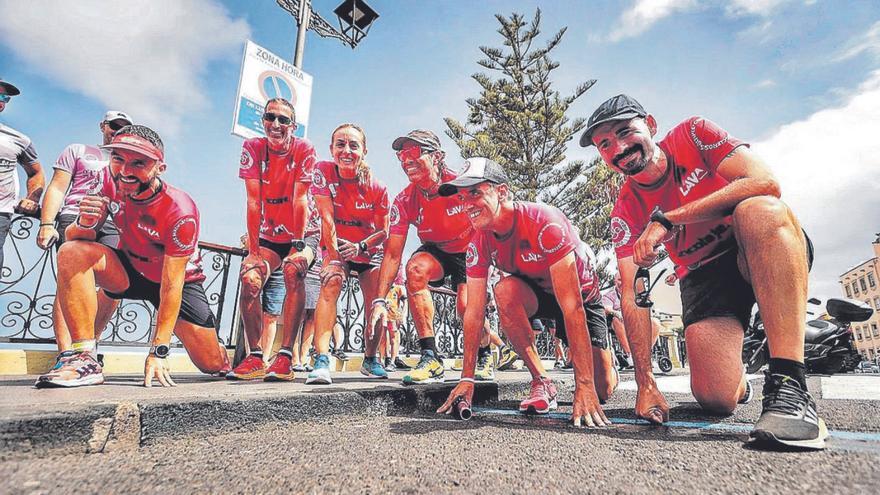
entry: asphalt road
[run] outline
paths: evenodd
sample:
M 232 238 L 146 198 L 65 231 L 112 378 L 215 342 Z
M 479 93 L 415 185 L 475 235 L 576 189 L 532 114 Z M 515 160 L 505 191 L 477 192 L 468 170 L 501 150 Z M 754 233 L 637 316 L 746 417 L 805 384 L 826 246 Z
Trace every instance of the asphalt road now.
M 88 455 L 52 453 L 50 457 L 20 457 L 0 461 L 0 485 L 6 493 L 267 493 L 487 493 L 771 493 L 875 493 L 880 482 L 880 441 L 832 441 L 824 452 L 770 452 L 744 446 L 743 434 L 684 427 L 664 429 L 622 424 L 610 429 L 577 430 L 556 419 L 534 419 L 513 415 L 480 413 L 469 423 L 433 416 L 344 416 L 270 424 L 223 434 L 202 434 L 151 440 L 137 450 Z M 875 430 L 849 414 L 839 413 L 856 402 L 821 400 L 820 410 L 835 418 L 828 427 L 858 431 Z M 701 418 L 688 395 L 670 394 L 675 420 Z M 631 414 L 632 392 L 620 391 L 605 408 L 610 417 L 624 417 Z M 756 418 L 760 405 L 753 403 L 742 407 L 722 424 L 743 425 Z M 516 402 L 506 400 L 491 407 L 511 410 Z

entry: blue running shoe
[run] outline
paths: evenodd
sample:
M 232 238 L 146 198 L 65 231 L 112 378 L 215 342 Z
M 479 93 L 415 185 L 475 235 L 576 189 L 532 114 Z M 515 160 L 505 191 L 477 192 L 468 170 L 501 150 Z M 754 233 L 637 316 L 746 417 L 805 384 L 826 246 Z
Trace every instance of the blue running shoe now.
M 314 369 L 309 374 L 306 379 L 306 384 L 332 384 L 332 379 L 330 375 L 329 360 L 329 355 L 325 354 L 319 354 L 315 359 Z
M 364 357 L 360 371 L 364 376 L 383 379 L 388 379 L 387 371 L 380 363 L 378 358 L 374 356 L 375 357 Z

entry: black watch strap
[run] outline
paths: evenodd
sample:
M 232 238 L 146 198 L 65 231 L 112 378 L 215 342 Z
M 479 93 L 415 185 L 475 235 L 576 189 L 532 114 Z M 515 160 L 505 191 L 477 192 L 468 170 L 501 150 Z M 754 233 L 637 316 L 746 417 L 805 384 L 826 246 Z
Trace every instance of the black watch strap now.
M 150 348 L 150 354 L 158 358 L 163 359 L 167 357 L 170 351 L 170 346 L 163 344 L 155 345 Z
M 368 246 L 366 242 L 365 241 L 361 241 L 360 243 L 359 241 L 359 246 L 360 250 L 362 253 L 366 253 L 368 250 Z
M 660 209 L 659 207 L 655 207 L 651 214 L 650 219 L 652 222 L 656 222 L 660 224 L 670 232 L 674 227 L 672 223 L 665 215 Z

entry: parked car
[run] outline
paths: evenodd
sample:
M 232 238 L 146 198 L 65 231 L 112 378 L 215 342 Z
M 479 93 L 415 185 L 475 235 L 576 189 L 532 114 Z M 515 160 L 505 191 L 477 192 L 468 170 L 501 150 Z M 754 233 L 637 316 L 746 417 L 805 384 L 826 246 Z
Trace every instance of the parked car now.
M 869 361 L 862 361 L 856 366 L 855 371 L 857 373 L 880 373 L 880 367 L 876 364 Z

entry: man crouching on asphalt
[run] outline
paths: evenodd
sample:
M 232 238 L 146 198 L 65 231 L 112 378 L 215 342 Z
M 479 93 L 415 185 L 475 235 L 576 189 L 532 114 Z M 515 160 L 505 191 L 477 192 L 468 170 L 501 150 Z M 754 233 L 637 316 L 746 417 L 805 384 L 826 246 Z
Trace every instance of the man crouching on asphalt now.
M 217 339 L 214 316 L 209 306 L 202 284 L 204 278 L 198 257 L 199 212 L 191 196 L 159 179 L 166 168 L 163 142 L 154 131 L 142 125 L 128 125 L 116 132 L 111 142 L 103 147 L 111 152 L 109 166 L 110 174 L 105 174 L 102 186 L 82 198 L 76 221 L 66 229 L 66 240 L 58 252 L 58 297 L 64 318 L 69 327 L 74 354 L 61 358 L 58 366 L 38 379 L 36 387 L 74 387 L 104 383 L 103 370 L 94 353 L 96 345 L 95 317 L 97 309 L 96 285 L 100 286 L 111 299 L 149 300 L 157 310 L 152 346 L 145 362 L 144 385 L 150 387 L 154 378 L 164 386 L 174 386 L 167 359 L 173 332 L 184 345 L 193 363 L 204 373 L 216 373 L 229 369 L 226 352 Z M 112 215 L 120 234 L 119 248 L 111 248 L 94 240 L 108 216 Z
M 588 248 L 580 239 L 570 221 L 555 207 L 527 202 L 514 202 L 508 185 L 509 179 L 499 164 L 484 158 L 468 159 L 459 177 L 440 186 L 439 193 L 444 196 L 458 195 L 476 231 L 466 252 L 468 304 L 464 314 L 464 353 L 462 378 L 438 412 L 450 413 L 459 398 L 472 402 L 477 352 L 487 299 L 487 280 L 489 267 L 493 265 L 511 275 L 499 281 L 494 290 L 502 327 L 531 373 L 532 379 L 530 396 L 519 405 L 522 412 L 546 413 L 556 407 L 556 388 L 546 374 L 536 350 L 530 323 L 531 318 L 549 318 L 557 321 L 557 337 L 569 343 L 576 381 L 572 418 L 574 425 L 599 426 L 611 425 L 600 405 L 617 386 L 617 376 L 607 344 L 608 335 L 594 267 Z
M 751 387 L 744 376 L 741 358 L 743 334 L 756 300 L 764 321 L 771 357 L 763 391 L 762 413 L 750 436 L 758 442 L 821 449 L 828 434 L 824 422 L 817 415 L 815 402 L 807 390 L 803 360 L 808 271 L 812 261 L 812 246 L 790 208 L 780 200 L 780 187 L 764 164 L 745 144 L 708 120 L 694 116 L 672 128 L 663 140 L 654 142 L 658 122 L 634 99 L 623 94 L 605 101 L 592 115 L 579 143 L 584 147 L 596 145 L 603 160 L 613 169 L 627 176 L 612 212 L 611 227 L 622 283 L 623 316 L 635 363 L 638 391 L 635 414 L 658 424 L 668 419 L 669 406 L 657 388 L 651 369 L 651 331 L 648 310 L 635 306 L 633 281 L 638 267 L 650 267 L 657 257 L 656 248 L 664 243 L 680 279 L 684 326 L 693 395 L 707 412 L 729 415 L 737 405 L 751 399 Z

